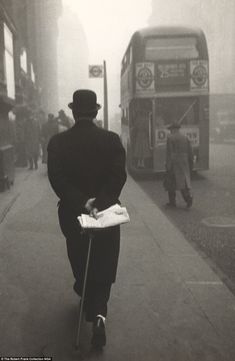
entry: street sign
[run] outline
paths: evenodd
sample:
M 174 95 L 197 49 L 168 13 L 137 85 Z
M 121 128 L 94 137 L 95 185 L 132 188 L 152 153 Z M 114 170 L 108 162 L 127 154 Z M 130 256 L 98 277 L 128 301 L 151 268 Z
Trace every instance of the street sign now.
M 103 78 L 104 74 L 104 72 L 103 65 L 89 65 L 89 77 L 92 78 Z

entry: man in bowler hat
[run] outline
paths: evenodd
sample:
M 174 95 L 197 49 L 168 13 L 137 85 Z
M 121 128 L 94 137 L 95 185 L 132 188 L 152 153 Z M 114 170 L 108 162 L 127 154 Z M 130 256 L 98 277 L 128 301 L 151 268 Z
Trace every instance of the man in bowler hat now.
M 90 90 L 76 90 L 73 95 L 73 102 L 68 105 L 72 110 L 75 125 L 65 132 L 55 135 L 50 141 L 48 147 L 48 176 L 52 187 L 59 198 L 59 204 L 58 211 L 60 227 L 66 239 L 68 256 L 75 280 L 74 291 L 81 297 L 88 247 L 88 235 L 83 232 L 77 219 L 81 213 L 86 213 L 96 217 L 96 213 L 120 201 L 119 197 L 126 180 L 125 161 L 125 151 L 117 134 L 98 127 L 93 122 L 101 106 L 97 103 L 96 94 Z M 87 322 L 93 322 L 93 332 L 91 342 L 94 347 L 102 347 L 106 344 L 105 321 L 107 314 L 107 306 L 110 295 L 111 286 L 115 281 L 118 262 L 120 243 L 120 226 L 115 226 L 94 232 L 94 237 L 92 241 L 84 306 L 85 313 Z
M 165 187 L 168 192 L 169 202 L 167 205 L 171 207 L 176 207 L 176 190 L 180 190 L 183 198 L 188 208 L 192 207 L 193 198 L 191 192 L 191 174 L 193 167 L 193 156 L 192 147 L 188 137 L 180 133 L 180 123 L 174 122 L 167 127 L 171 133 L 167 138 L 166 153 L 166 166 L 167 176 L 166 178 Z

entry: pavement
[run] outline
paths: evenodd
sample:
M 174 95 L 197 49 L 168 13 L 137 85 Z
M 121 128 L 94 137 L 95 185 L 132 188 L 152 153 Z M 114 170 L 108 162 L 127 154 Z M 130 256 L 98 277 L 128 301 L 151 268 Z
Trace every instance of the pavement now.
M 15 173 L 15 175 L 14 184 L 10 186 L 10 188 L 2 192 L 0 192 L 0 223 L 3 221 L 7 214 L 14 204 L 17 199 L 21 193 L 24 182 L 29 178 L 32 173 L 32 171 L 28 170 L 27 166 L 26 168 L 16 168 Z
M 45 175 L 45 170 L 41 168 L 38 173 L 29 173 L 25 170 L 16 176 L 15 186 L 9 191 L 8 196 L 0 193 L 1 211 L 4 229 L 2 231 L 9 240 L 14 230 L 22 242 L 27 243 L 28 254 L 24 256 L 24 260 L 9 277 L 11 285 L 5 281 L 7 264 L 1 269 L 0 274 L 8 288 L 2 296 L 5 309 L 1 311 L 2 325 L 8 323 L 8 330 L 0 354 L 19 356 L 53 356 L 53 361 L 69 361 L 84 359 L 95 360 L 122 361 L 235 361 L 235 298 L 223 282 L 206 261 L 187 241 L 182 234 L 168 219 L 130 176 L 121 196 L 122 204 L 126 206 L 132 222 L 122 226 L 121 248 L 117 279 L 113 286 L 106 325 L 107 335 L 107 345 L 102 353 L 94 353 L 90 348 L 91 325 L 85 322 L 82 324 L 81 352 L 76 352 L 74 348 L 78 310 L 78 301 L 72 291 L 72 279 L 65 253 L 63 239 L 58 228 L 56 216 L 56 199 L 50 190 Z M 21 259 L 21 249 L 15 249 L 19 243 L 19 238 L 14 245 L 14 261 L 18 262 L 17 257 Z M 10 245 L 3 243 L 5 258 L 12 259 Z M 21 297 L 17 300 L 7 303 L 7 296 L 13 292 Z M 30 276 L 34 271 L 37 276 L 37 287 L 33 286 Z M 26 229 L 30 224 L 34 224 L 35 232 L 30 228 L 30 239 Z M 9 323 L 9 317 L 16 312 L 17 320 Z M 48 287 L 56 276 L 58 280 Z M 0 327 L 0 331 L 4 334 L 4 326 Z M 12 333 L 18 337 L 12 341 Z M 35 197 L 35 188 L 39 193 Z M 52 245 L 51 250 L 48 239 Z M 35 253 L 37 258 L 35 266 Z

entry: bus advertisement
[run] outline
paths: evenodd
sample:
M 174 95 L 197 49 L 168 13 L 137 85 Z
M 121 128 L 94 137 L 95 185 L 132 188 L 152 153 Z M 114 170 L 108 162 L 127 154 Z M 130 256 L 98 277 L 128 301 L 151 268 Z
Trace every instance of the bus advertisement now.
M 208 54 L 206 40 L 202 30 L 188 27 L 150 27 L 135 32 L 132 37 L 122 60 L 121 73 L 121 108 L 122 112 L 121 121 L 122 130 L 121 135 L 123 144 L 126 149 L 128 169 L 133 172 L 148 173 L 155 173 L 165 171 L 166 140 L 169 132 L 167 128 L 173 121 L 181 124 L 181 132 L 188 136 L 193 146 L 194 170 L 205 170 L 209 168 L 209 73 Z

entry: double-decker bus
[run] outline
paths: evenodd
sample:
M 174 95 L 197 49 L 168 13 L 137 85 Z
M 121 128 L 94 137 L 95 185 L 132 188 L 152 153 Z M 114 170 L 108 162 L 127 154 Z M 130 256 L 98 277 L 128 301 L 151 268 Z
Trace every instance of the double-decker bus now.
M 206 39 L 202 30 L 196 28 L 171 26 L 173 27 L 150 27 L 136 31 L 130 41 L 122 60 L 121 69 L 121 125 L 122 129 L 121 134 L 123 144 L 127 152 L 127 162 L 129 170 L 135 172 L 157 173 L 165 170 L 165 156 L 167 135 L 169 131 L 166 127 L 174 121 L 181 125 L 181 132 L 188 136 L 193 147 L 194 165 L 194 170 L 205 170 L 209 168 L 209 74 L 208 53 Z

